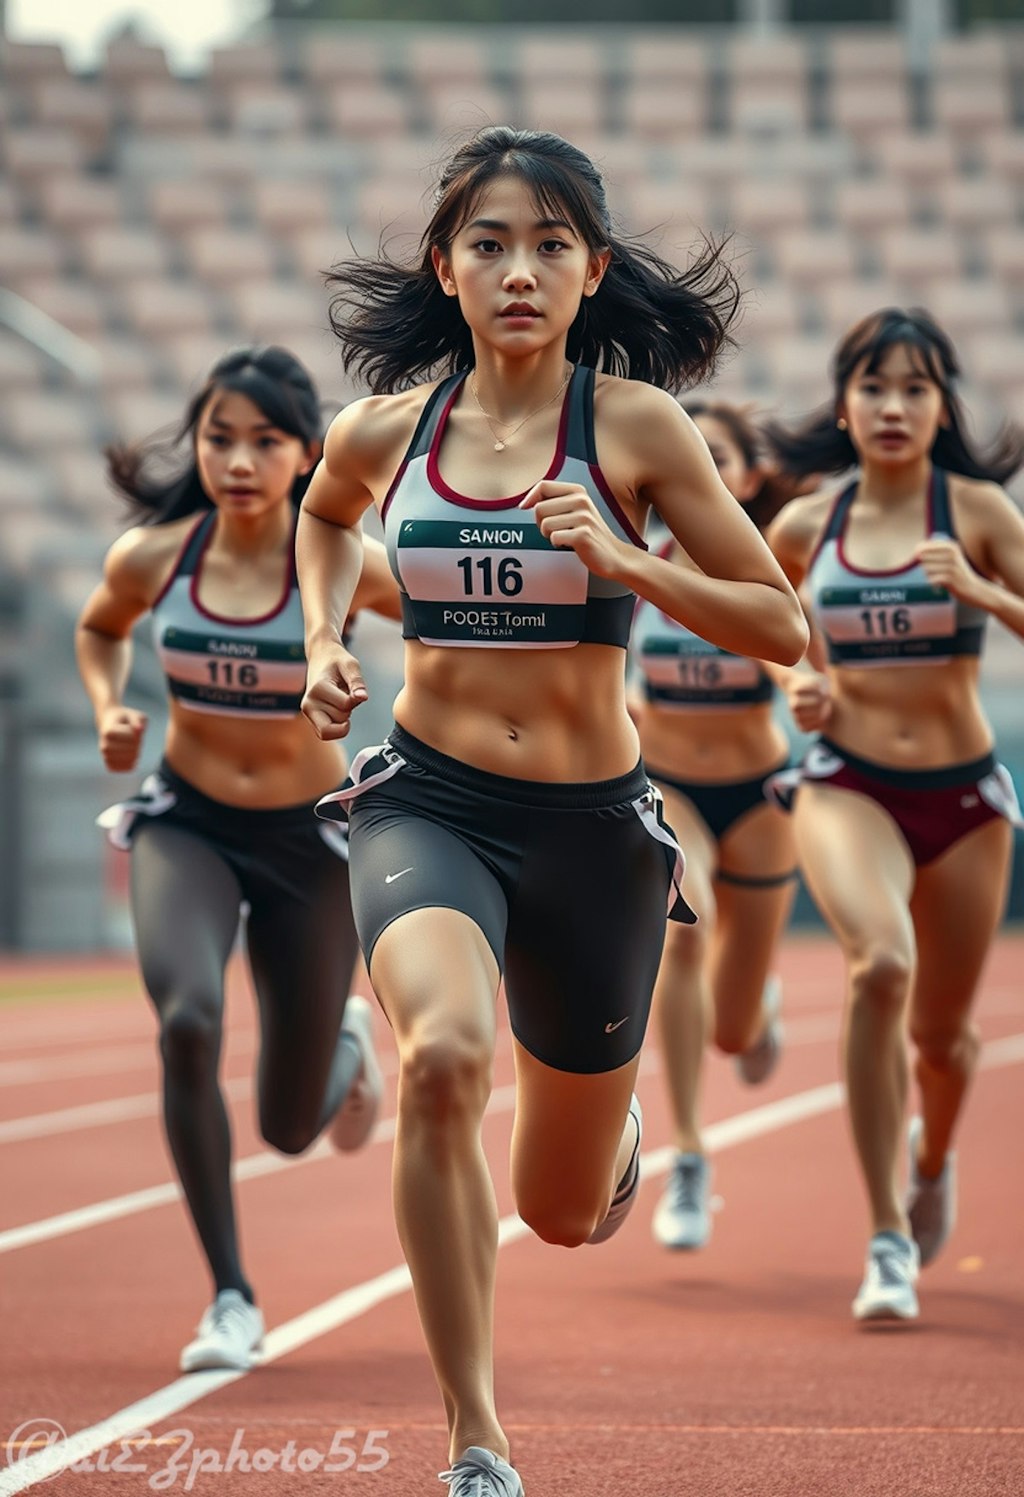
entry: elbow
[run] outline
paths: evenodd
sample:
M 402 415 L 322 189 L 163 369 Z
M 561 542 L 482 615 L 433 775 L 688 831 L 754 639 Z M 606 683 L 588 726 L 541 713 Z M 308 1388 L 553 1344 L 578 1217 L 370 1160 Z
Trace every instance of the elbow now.
M 780 665 L 789 667 L 797 665 L 804 657 L 810 642 L 810 633 L 807 621 L 801 609 L 797 606 L 796 610 L 788 610 L 783 625 L 777 633 L 773 641 L 773 648 L 766 658 Z

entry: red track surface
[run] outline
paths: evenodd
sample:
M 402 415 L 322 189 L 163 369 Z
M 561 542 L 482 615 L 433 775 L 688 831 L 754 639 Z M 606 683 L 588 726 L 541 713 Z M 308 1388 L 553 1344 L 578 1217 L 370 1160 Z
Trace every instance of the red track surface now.
M 1015 1063 L 993 1043 L 988 1057 L 1005 1061 L 980 1074 L 961 1135 L 961 1224 L 941 1260 L 922 1277 L 922 1322 L 892 1331 L 857 1330 L 848 1314 L 866 1243 L 866 1217 L 842 1111 L 832 1107 L 725 1148 L 716 1161 L 715 1190 L 724 1199 L 709 1248 L 697 1256 L 668 1255 L 648 1232 L 661 1177 L 649 1178 L 626 1228 L 606 1247 L 567 1253 L 522 1236 L 503 1247 L 499 1262 L 498 1327 L 499 1402 L 530 1497 L 799 1497 L 808 1493 L 863 1497 L 1020 1497 L 1024 1490 L 1024 1101 L 1024 1044 Z M 172 1180 L 157 1114 L 153 1020 L 126 963 L 0 967 L 0 1238 L 0 1494 L 31 1447 L 2 1448 L 25 1421 L 54 1421 L 73 1434 L 178 1381 L 177 1356 L 209 1294 L 183 1208 L 176 1200 L 14 1247 L 6 1231 Z M 108 1469 L 119 1444 L 47 1483 L 53 1493 L 185 1491 L 195 1452 L 270 1451 L 274 1469 L 194 1472 L 192 1490 L 228 1497 L 240 1487 L 268 1494 L 326 1490 L 400 1497 L 444 1492 L 432 1475 L 445 1464 L 445 1432 L 410 1293 L 403 1289 L 252 1373 L 146 1425 L 151 1438 L 128 1448 L 135 1472 Z M 388 1129 L 355 1158 L 324 1153 L 238 1185 L 245 1260 L 273 1328 L 402 1263 L 390 1210 Z M 778 1076 L 762 1090 L 741 1089 L 724 1060 L 709 1063 L 705 1112 L 712 1123 L 835 1081 L 841 970 L 828 941 L 790 941 L 782 956 L 790 1044 Z M 238 1081 L 232 1106 L 237 1157 L 262 1156 L 247 1090 L 255 1040 L 251 1006 L 237 972 L 232 983 L 225 1075 Z M 1007 935 L 993 954 L 978 1015 L 987 1041 L 1024 1033 L 1023 939 Z M 506 1038 L 499 1051 L 496 1103 L 484 1127 L 503 1215 L 511 1213 L 506 1170 L 511 1062 Z M 390 1459 L 380 1471 L 328 1473 L 322 1467 L 338 1430 L 377 1431 Z M 653 1044 L 642 1080 L 646 1154 L 657 1155 L 670 1136 Z M 125 1098 L 134 1116 L 98 1122 L 94 1104 Z M 304 1449 L 321 1468 L 307 1474 L 280 1469 Z M 384 1118 L 393 1118 L 394 1059 L 379 1026 L 390 1070 Z M 209 1387 L 193 1377 L 187 1395 Z

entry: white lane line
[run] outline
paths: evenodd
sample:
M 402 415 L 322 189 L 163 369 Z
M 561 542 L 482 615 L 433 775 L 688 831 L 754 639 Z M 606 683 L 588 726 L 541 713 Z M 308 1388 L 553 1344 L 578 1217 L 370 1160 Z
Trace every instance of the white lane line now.
M 0 1476 L 0 1497 L 10 1497 L 140 1430 L 149 1430 L 161 1421 L 249 1373 L 218 1371 L 185 1376 L 92 1426 L 25 1457 Z M 412 1288 L 407 1266 L 399 1265 L 326 1301 L 267 1333 L 263 1363 L 273 1362 Z M 717 1152 L 833 1110 L 842 1104 L 843 1089 L 833 1083 L 803 1091 L 710 1125 L 703 1132 L 710 1152 Z M 988 1045 L 984 1063 L 989 1068 L 1024 1062 L 1024 1033 Z M 644 1178 L 667 1170 L 675 1151 L 664 1147 L 642 1156 L 641 1168 Z M 514 1213 L 499 1222 L 499 1246 L 505 1246 L 529 1234 L 529 1229 Z
M 0 1144 L 23 1142 L 67 1132 L 76 1133 L 84 1129 L 111 1125 L 159 1115 L 162 1105 L 162 1096 L 159 1091 L 77 1105 L 74 1107 L 0 1121 Z M 238 1077 L 224 1083 L 224 1089 L 230 1097 L 243 1098 L 250 1096 L 252 1089 L 252 1077 Z M 384 1077 L 396 1076 L 398 1068 L 396 1056 L 390 1054 L 380 1062 Z M 149 1056 L 152 1063 L 154 1053 L 150 1050 Z
M 167 1182 L 0 1231 L 0 1254 L 48 1241 L 179 1201 L 181 1192 L 177 1182 Z M 260 1177 L 327 1158 L 334 1154 L 323 1142 L 300 1157 L 275 1155 L 263 1151 L 236 1161 L 232 1174 L 237 1181 Z M 985 1043 L 981 1059 L 981 1067 L 1011 1064 L 1024 1057 L 1024 1034 Z M 514 1102 L 514 1087 L 494 1089 L 489 1110 L 506 1111 Z M 394 1136 L 394 1119 L 378 1123 L 370 1142 L 388 1141 Z M 125 1103 L 150 1104 L 130 1116 L 155 1115 L 158 1098 L 154 1096 L 121 1100 Z M 236 1098 L 248 1095 L 252 1085 L 247 1077 L 226 1083 L 228 1094 Z M 655 1052 L 647 1049 L 641 1058 L 640 1075 L 650 1074 L 659 1068 Z M 811 1043 L 831 1036 L 820 1031 L 816 1025 L 799 1043 Z M 4 1141 L 3 1129 L 12 1125 L 0 1125 L 0 1142 Z M 659 1162 L 655 1169 L 666 1170 L 669 1164 Z M 94 1104 L 97 1108 L 112 1107 L 118 1104 Z M 69 1109 L 70 1114 L 88 1109 Z M 56 1126 L 52 1131 L 64 1131 Z
M 148 1045 L 116 1046 L 105 1047 L 97 1051 L 80 1051 L 72 1054 L 41 1059 L 19 1059 L 0 1062 L 0 1088 L 32 1084 L 52 1080 L 153 1068 L 156 1055 L 156 1037 Z
M 0 1122 L 0 1144 L 26 1141 L 68 1132 L 77 1133 L 84 1129 L 157 1116 L 161 1105 L 161 1096 L 157 1091 L 87 1104 Z M 252 1093 L 252 1077 L 245 1076 L 223 1082 L 223 1090 L 230 1098 L 244 1098 Z
M 182 1198 L 178 1182 L 166 1182 L 155 1186 L 111 1198 L 0 1232 L 0 1254 L 72 1234 L 173 1203 Z M 322 1139 L 318 1144 L 301 1156 L 287 1156 L 265 1151 L 235 1161 L 232 1173 L 236 1182 L 262 1177 L 338 1156 L 336 1151 Z M 514 1104 L 515 1087 L 494 1088 L 487 1111 L 495 1113 L 510 1110 Z M 389 1142 L 394 1138 L 395 1118 L 387 1118 L 377 1124 L 370 1138 L 371 1143 Z
M 112 1125 L 158 1115 L 163 1103 L 159 1091 L 79 1105 L 71 1108 L 0 1121 L 0 1144 L 23 1142 L 65 1132 L 77 1132 L 87 1128 Z M 819 1016 L 793 1019 L 785 1024 L 785 1045 L 790 1049 L 839 1038 L 840 1018 L 831 1013 Z M 251 1094 L 243 1077 L 225 1084 L 230 1095 L 241 1098 Z M 380 1062 L 386 1078 L 398 1074 L 397 1056 L 392 1051 Z M 501 1054 L 511 1046 L 505 1030 L 499 1035 L 496 1054 Z M 651 1066 L 651 1050 L 646 1050 L 641 1065 L 641 1074 Z M 0 1087 L 3 1068 L 0 1064 Z

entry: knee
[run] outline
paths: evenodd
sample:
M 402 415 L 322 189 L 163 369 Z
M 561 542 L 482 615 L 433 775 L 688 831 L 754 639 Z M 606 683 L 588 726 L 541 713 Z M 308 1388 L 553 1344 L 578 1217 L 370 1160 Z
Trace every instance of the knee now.
M 162 1014 L 160 1032 L 160 1047 L 166 1070 L 173 1075 L 183 1078 L 196 1078 L 216 1069 L 220 1049 L 221 1027 L 219 1006 L 209 1001 L 190 999 L 172 1003 Z
M 907 953 L 891 948 L 878 948 L 867 952 L 854 960 L 851 966 L 851 999 L 855 1007 L 866 1007 L 883 1012 L 902 1013 L 908 996 L 913 974 L 913 962 Z
M 714 1040 L 715 1047 L 723 1054 L 733 1056 L 743 1053 L 759 1035 L 756 1024 L 754 1034 L 746 1032 L 737 1024 L 735 1016 L 715 1014 Z
M 416 1038 L 402 1051 L 397 1110 L 403 1122 L 443 1126 L 478 1118 L 482 1115 L 490 1091 L 492 1068 L 492 1046 L 483 1034 L 469 1031 L 454 1031 Z
M 598 1209 L 588 1209 L 586 1205 L 569 1201 L 517 1200 L 517 1211 L 523 1221 L 536 1236 L 549 1245 L 574 1248 L 585 1244 L 603 1217 Z
M 266 1143 L 279 1152 L 288 1155 L 299 1155 L 309 1147 L 317 1136 L 320 1120 L 319 1116 L 306 1119 L 296 1115 L 286 1115 L 261 1102 L 259 1119 L 261 1135 Z
M 972 1070 L 980 1050 L 980 1037 L 975 1025 L 967 1023 L 958 1028 L 950 1029 L 937 1028 L 911 1023 L 911 1036 L 920 1060 L 929 1070 L 942 1073 L 960 1073 Z
M 698 922 L 693 925 L 686 925 L 673 921 L 667 922 L 663 955 L 663 959 L 682 969 L 694 969 L 702 966 L 706 957 L 713 925 L 713 917 L 702 910 Z

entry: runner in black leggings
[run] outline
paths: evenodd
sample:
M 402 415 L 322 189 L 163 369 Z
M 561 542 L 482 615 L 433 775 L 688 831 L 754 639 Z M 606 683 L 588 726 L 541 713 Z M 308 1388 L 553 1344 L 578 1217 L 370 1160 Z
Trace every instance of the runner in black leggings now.
M 110 771 L 132 771 L 140 753 L 146 717 L 122 702 L 130 664 L 132 625 L 149 611 L 170 694 L 170 725 L 162 763 L 136 795 L 102 817 L 116 845 L 132 849 L 132 910 L 143 980 L 159 1016 L 167 1135 L 198 1236 L 210 1266 L 216 1296 L 180 1363 L 182 1370 L 249 1366 L 262 1340 L 263 1322 L 240 1258 L 230 1177 L 231 1145 L 227 1113 L 219 1082 L 225 968 L 244 907 L 247 952 L 260 1011 L 259 1120 L 266 1141 L 289 1154 L 305 1150 L 332 1117 L 338 1146 L 353 1149 L 369 1135 L 381 1089 L 367 1000 L 347 997 L 357 951 L 349 898 L 346 844 L 313 816 L 312 802 L 344 779 L 345 761 L 338 745 L 320 742 L 298 711 L 305 682 L 302 611 L 293 566 L 295 511 L 321 449 L 319 401 L 306 370 L 282 348 L 233 351 L 218 362 L 188 411 L 181 434 L 193 447 L 185 470 L 174 482 L 149 477 L 149 450 L 112 452 L 110 473 L 147 520 L 114 543 L 101 583 L 84 608 L 77 637 L 81 673 L 95 710 L 103 759 Z M 397 615 L 397 596 L 380 546 L 370 544 L 352 605 Z

